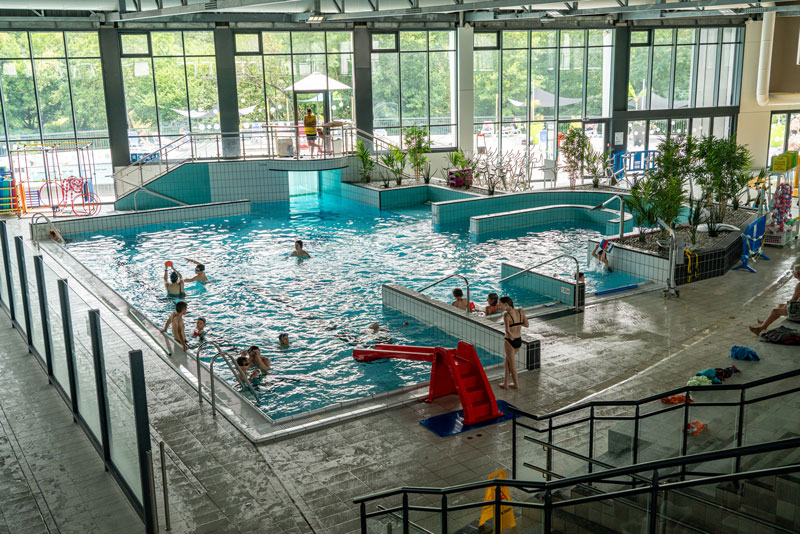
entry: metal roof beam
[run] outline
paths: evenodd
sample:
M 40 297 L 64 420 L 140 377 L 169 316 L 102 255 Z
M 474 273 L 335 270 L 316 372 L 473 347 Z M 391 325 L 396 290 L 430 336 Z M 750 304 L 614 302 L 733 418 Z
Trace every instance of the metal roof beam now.
M 106 20 L 110 22 L 117 22 L 150 19 L 154 19 L 209 12 L 219 12 L 236 9 L 256 7 L 296 2 L 299 0 L 217 0 L 216 5 L 213 9 L 207 9 L 207 3 L 202 3 L 184 4 L 180 6 L 158 9 L 124 13 L 120 12 L 108 13 Z

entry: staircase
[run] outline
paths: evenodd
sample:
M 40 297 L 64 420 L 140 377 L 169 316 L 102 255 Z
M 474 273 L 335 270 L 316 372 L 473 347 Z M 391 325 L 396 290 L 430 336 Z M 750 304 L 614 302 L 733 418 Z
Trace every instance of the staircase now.
M 514 409 L 512 434 L 512 481 L 484 481 L 448 488 L 401 488 L 355 499 L 361 508 L 362 532 L 389 512 L 409 518 L 431 532 L 478 532 L 477 518 L 485 505 L 495 508 L 494 518 L 480 528 L 485 532 L 499 532 L 509 525 L 500 525 L 501 509 L 512 507 L 518 532 L 575 533 L 800 533 L 800 369 L 744 384 L 679 388 L 659 395 L 632 401 L 593 401 L 541 416 Z M 482 502 L 485 487 L 510 487 L 512 501 Z M 687 422 L 699 420 L 709 425 L 696 435 L 682 430 Z M 682 403 L 666 404 L 660 399 L 676 395 L 686 396 Z M 383 510 L 373 508 L 380 501 Z

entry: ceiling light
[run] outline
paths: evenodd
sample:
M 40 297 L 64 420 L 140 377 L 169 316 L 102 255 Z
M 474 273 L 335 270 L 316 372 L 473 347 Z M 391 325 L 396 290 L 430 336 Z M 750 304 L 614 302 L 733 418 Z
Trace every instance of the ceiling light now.
M 721 14 L 731 16 L 736 15 L 736 13 L 733 9 L 727 8 L 722 8 L 724 9 L 719 9 L 719 11 Z
M 310 24 L 321 23 L 325 20 L 323 15 L 312 15 L 305 21 Z
M 549 10 L 551 11 L 546 11 L 547 15 L 554 18 L 562 17 L 564 16 L 560 11 L 554 10 Z

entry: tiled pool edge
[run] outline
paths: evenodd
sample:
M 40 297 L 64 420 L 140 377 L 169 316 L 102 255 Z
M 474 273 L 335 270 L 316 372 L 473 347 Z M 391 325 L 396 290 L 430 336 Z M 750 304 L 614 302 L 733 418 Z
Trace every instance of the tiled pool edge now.
M 596 224 L 604 226 L 604 235 L 613 235 L 619 233 L 619 212 L 603 208 L 595 211 L 590 210 L 593 206 L 577 204 L 557 204 L 555 205 L 543 206 L 505 212 L 493 213 L 471 217 L 469 221 L 470 237 L 474 239 L 493 232 L 523 229 L 538 225 L 586 220 Z M 633 216 L 626 212 L 624 226 L 626 231 L 631 231 L 633 227 Z
M 528 290 L 550 297 L 559 302 L 568 306 L 575 307 L 577 312 L 585 306 L 585 283 L 577 284 L 573 281 L 549 275 L 535 271 L 528 271 L 515 277 L 506 283 L 518 285 Z M 501 262 L 501 280 L 524 270 L 525 268 L 509 263 Z
M 363 203 L 373 207 L 385 210 L 416 206 L 430 202 L 437 202 L 478 198 L 482 198 L 480 195 L 432 184 L 415 184 L 391 187 L 386 189 L 373 187 L 353 182 L 341 181 L 340 197 Z
M 434 326 L 459 339 L 470 343 L 492 354 L 503 357 L 505 332 L 501 325 L 474 313 L 469 314 L 450 305 L 427 296 L 398 284 L 384 284 L 382 288 L 383 305 L 401 312 L 427 324 Z M 523 334 L 523 344 L 517 355 L 517 363 L 524 369 L 538 369 L 541 365 L 541 341 Z
M 241 215 L 247 215 L 251 213 L 251 203 L 248 199 L 187 206 L 181 206 L 122 213 L 115 213 L 85 218 L 74 218 L 63 220 L 56 219 L 51 222 L 63 236 L 102 231 L 114 230 L 145 225 L 171 223 Z M 46 221 L 30 225 L 31 237 L 37 240 L 47 239 L 50 227 Z

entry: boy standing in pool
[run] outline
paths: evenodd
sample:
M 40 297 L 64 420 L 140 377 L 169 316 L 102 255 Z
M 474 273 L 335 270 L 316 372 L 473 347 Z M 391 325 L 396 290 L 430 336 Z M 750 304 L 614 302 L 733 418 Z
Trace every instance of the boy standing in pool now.
M 174 340 L 179 344 L 180 344 L 184 351 L 188 350 L 183 317 L 186 315 L 188 307 L 186 302 L 180 301 L 176 303 L 175 312 L 173 312 L 167 320 L 164 327 L 160 331 L 165 334 L 167 330 L 171 326 Z
M 303 248 L 303 242 L 300 240 L 295 240 L 295 250 L 291 254 L 291 256 L 301 258 L 310 258 L 310 256 Z

